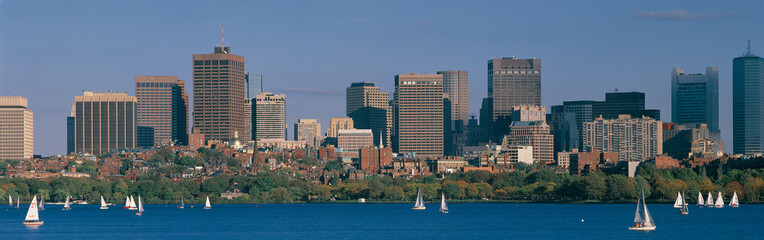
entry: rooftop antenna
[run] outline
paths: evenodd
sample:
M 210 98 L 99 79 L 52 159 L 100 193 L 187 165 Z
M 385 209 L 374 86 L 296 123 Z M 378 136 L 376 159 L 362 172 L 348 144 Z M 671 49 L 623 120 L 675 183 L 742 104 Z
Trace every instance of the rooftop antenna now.
M 747 55 L 751 55 L 750 39 L 748 40 L 747 41 Z
M 224 26 L 225 25 L 221 24 L 221 48 L 224 53 L 228 53 L 225 51 L 224 42 Z

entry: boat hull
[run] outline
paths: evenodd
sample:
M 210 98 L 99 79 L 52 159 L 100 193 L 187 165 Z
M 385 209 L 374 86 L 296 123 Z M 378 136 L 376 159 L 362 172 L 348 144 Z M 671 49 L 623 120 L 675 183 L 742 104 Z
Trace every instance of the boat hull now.
M 44 221 L 37 221 L 33 222 L 23 222 L 24 225 L 36 226 L 43 225 Z
M 448 210 L 440 210 L 440 213 L 444 213 L 445 214 L 449 213 Z
M 648 231 L 655 230 L 656 228 L 656 226 L 651 226 L 649 227 L 631 227 L 627 228 L 630 230 L 639 231 Z
M 724 206 L 715 206 L 715 208 L 724 208 Z
M 421 207 L 412 207 L 412 210 L 424 210 L 427 208 L 423 206 Z
M 107 207 L 103 206 L 105 207 L 100 207 L 100 209 L 105 210 L 109 208 Z
M 63 208 L 62 211 L 66 211 L 72 209 L 70 208 Z
M 211 209 L 211 207 L 204 207 L 205 210 L 207 210 Z
M 138 216 L 142 216 L 142 213 L 141 212 L 137 212 L 136 215 Z
M 130 210 L 137 210 L 137 208 L 127 208 Z

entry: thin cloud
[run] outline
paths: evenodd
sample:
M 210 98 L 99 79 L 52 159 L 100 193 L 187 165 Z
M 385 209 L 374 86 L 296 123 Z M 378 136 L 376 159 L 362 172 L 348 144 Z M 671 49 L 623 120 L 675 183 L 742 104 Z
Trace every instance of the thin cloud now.
M 317 94 L 326 95 L 343 95 L 344 93 L 342 92 L 323 89 L 302 88 L 280 88 L 282 89 L 277 89 L 278 92 L 297 93 Z
M 723 17 L 732 16 L 737 15 L 733 13 L 720 15 L 716 14 L 710 14 L 694 13 L 684 10 L 673 10 L 669 11 L 645 11 L 639 12 L 634 15 L 635 18 L 647 19 L 656 20 L 692 20 L 713 19 Z
M 434 27 L 436 24 L 432 22 L 426 21 L 416 21 L 415 24 L 419 25 L 419 26 L 427 28 Z

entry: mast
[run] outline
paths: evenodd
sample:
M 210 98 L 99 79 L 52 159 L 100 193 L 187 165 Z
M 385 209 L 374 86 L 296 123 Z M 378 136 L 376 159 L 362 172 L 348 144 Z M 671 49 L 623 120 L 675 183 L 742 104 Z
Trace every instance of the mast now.
M 37 205 L 36 196 L 35 194 L 31 203 L 28 211 L 25 218 L 25 221 L 39 221 L 39 217 Z
M 636 223 L 640 223 L 644 222 L 643 218 L 641 217 L 641 213 L 640 209 L 642 200 L 644 196 L 644 194 L 643 190 L 639 199 L 638 197 L 638 201 L 635 214 L 634 222 Z
M 141 197 L 139 194 L 138 203 L 138 212 L 141 213 L 144 211 L 142 203 Z

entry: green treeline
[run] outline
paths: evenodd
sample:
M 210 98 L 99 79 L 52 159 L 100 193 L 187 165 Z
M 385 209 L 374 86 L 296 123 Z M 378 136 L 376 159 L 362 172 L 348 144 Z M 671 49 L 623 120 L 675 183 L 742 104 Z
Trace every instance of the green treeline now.
M 299 176 L 272 172 L 261 173 L 256 176 L 218 176 L 208 179 L 201 184 L 190 180 L 175 182 L 160 176 L 142 176 L 135 182 L 122 181 L 110 182 L 93 179 L 60 178 L 43 180 L 23 179 L 0 179 L 0 201 L 7 202 L 8 195 L 21 196 L 23 202 L 28 202 L 32 195 L 43 194 L 48 202 L 62 202 L 68 193 L 76 200 L 85 200 L 96 204 L 102 194 L 111 203 L 123 204 L 126 196 L 141 195 L 147 204 L 177 204 L 182 197 L 188 203 L 202 203 L 207 195 L 215 203 L 280 203 L 303 202 L 327 202 L 333 200 L 355 200 L 359 198 L 384 202 L 413 201 L 418 188 L 422 188 L 423 197 L 430 202 L 439 200 L 440 192 L 444 192 L 449 199 L 471 201 L 485 200 L 502 201 L 561 202 L 603 201 L 608 202 L 633 202 L 641 189 L 653 201 L 673 201 L 678 191 L 685 191 L 689 202 L 694 202 L 699 191 L 705 196 L 710 191 L 714 196 L 720 191 L 728 200 L 736 191 L 741 202 L 752 203 L 762 202 L 764 194 L 764 170 L 761 159 L 746 160 L 731 160 L 724 164 L 718 161 L 696 169 L 680 168 L 669 170 L 656 169 L 652 163 L 646 162 L 640 165 L 635 178 L 629 178 L 621 174 L 608 174 L 598 171 L 585 176 L 557 174 L 550 168 L 530 172 L 518 171 L 494 174 L 484 171 L 448 174 L 441 178 L 430 176 L 410 180 L 385 176 L 370 176 L 362 181 L 339 181 L 333 178 L 327 185 L 301 180 Z M 220 198 L 220 193 L 232 188 L 234 185 L 245 194 L 241 197 L 230 200 Z

